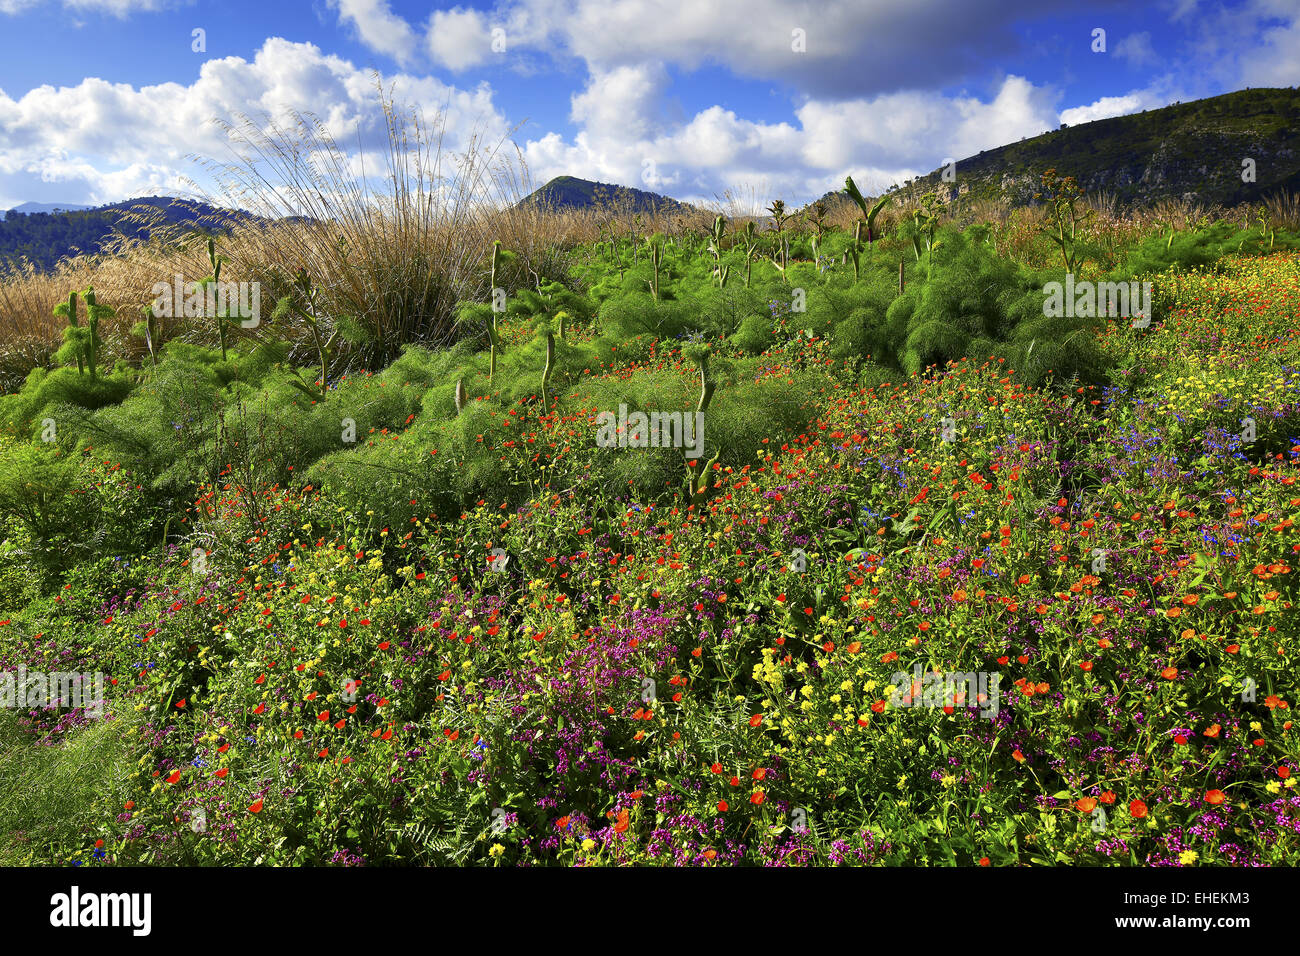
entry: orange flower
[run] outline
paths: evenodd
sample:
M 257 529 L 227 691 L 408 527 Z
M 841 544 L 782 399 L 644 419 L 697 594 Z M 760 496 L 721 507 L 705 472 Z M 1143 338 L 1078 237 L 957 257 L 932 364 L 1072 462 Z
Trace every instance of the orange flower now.
M 761 714 L 754 714 L 749 720 L 749 724 L 752 728 L 756 728 L 761 725 L 763 718 Z
M 1178 668 L 1170 666 L 1162 670 L 1161 675 L 1164 679 L 1173 680 L 1177 678 L 1178 674 Z
M 1130 802 L 1129 809 L 1130 815 L 1135 819 L 1142 819 L 1146 817 L 1148 813 L 1147 805 L 1139 799 L 1135 799 Z
M 1095 798 L 1089 797 L 1084 797 L 1075 802 L 1075 806 L 1081 813 L 1091 813 L 1096 807 L 1098 802 Z
M 1222 804 L 1226 797 L 1223 791 L 1216 789 L 1211 789 L 1206 792 L 1204 798 L 1205 802 L 1216 806 Z
M 260 799 L 248 807 L 250 813 L 259 813 L 263 807 L 263 800 Z
M 717 811 L 720 813 L 724 813 L 728 811 L 729 807 L 727 801 L 723 800 L 720 800 L 717 805 Z
M 764 802 L 765 798 L 764 792 L 760 790 L 755 792 L 750 798 L 750 802 L 755 805 L 760 805 Z

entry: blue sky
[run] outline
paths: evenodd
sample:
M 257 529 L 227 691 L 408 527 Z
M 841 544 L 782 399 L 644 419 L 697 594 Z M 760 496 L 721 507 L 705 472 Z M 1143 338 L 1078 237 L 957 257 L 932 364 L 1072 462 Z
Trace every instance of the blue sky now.
M 214 119 L 316 113 L 348 148 L 377 148 L 382 132 L 374 72 L 405 102 L 445 118 L 447 149 L 465 149 L 476 131 L 480 144 L 517 146 L 537 184 L 562 173 L 649 188 L 690 201 L 714 201 L 726 193 L 801 203 L 841 184 L 846 173 L 875 190 L 965 156 L 1056 127 L 1254 86 L 1300 85 L 1300 0 L 1095 0 L 681 0 L 509 0 L 496 4 L 438 4 L 381 0 L 0 0 L 0 209 L 25 201 L 99 203 L 150 194 L 189 194 L 212 185 L 190 154 L 223 158 L 230 146 Z M 1105 50 L 1093 50 L 1103 29 Z

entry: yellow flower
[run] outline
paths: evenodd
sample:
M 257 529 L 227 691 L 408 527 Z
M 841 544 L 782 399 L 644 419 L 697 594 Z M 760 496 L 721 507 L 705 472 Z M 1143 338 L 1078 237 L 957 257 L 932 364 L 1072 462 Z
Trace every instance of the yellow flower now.
M 1191 865 L 1197 862 L 1199 855 L 1197 851 L 1189 849 L 1182 852 L 1179 856 L 1179 861 L 1184 865 Z
M 589 838 L 583 840 L 582 845 L 582 849 L 587 852 L 590 852 L 596 845 L 595 841 Z
M 490 848 L 489 852 L 492 857 L 498 858 L 504 854 L 505 850 L 504 845 L 497 843 Z

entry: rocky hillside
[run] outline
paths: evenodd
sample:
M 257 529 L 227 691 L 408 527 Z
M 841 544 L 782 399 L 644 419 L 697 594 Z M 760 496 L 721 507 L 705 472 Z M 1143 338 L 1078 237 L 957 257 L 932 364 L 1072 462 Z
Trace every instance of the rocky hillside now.
M 1016 205 L 1033 203 L 1042 170 L 1055 167 L 1061 175 L 1073 175 L 1087 192 L 1111 192 L 1123 205 L 1145 205 L 1167 198 L 1185 198 L 1207 205 L 1255 202 L 1281 189 L 1300 190 L 1300 90 L 1286 88 L 1248 90 L 1060 129 L 979 153 L 956 162 L 955 181 L 944 181 L 942 168 L 904 184 L 898 190 L 906 196 L 936 189 L 944 199 L 1002 197 Z M 1254 182 L 1243 181 L 1243 162 L 1253 160 Z

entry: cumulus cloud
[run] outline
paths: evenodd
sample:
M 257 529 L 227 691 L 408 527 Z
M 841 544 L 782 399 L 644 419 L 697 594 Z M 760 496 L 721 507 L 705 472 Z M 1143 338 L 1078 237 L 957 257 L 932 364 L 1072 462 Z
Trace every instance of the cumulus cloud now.
M 753 122 L 717 105 L 700 111 L 686 122 L 671 126 L 654 120 L 655 91 L 664 73 L 620 68 L 598 76 L 574 101 L 574 117 L 583 127 L 570 144 L 554 133 L 529 142 L 524 151 L 530 170 L 539 181 L 562 173 L 653 188 L 677 187 L 672 194 L 684 199 L 711 199 L 738 185 L 762 186 L 791 201 L 802 202 L 839 186 L 848 172 L 865 187 L 878 190 L 967 155 L 1055 127 L 1057 93 L 1016 76 L 1007 77 L 990 100 L 913 91 L 845 101 L 808 101 L 795 111 L 796 122 Z
M 389 56 L 402 65 L 409 63 L 415 50 L 417 41 L 415 31 L 403 18 L 394 15 L 387 0 L 329 0 L 330 7 L 338 11 L 340 22 L 350 24 L 355 30 L 360 41 L 368 48 Z
M 448 11 L 435 11 L 431 16 L 426 35 L 426 42 L 429 53 L 437 64 L 456 71 L 480 65 L 491 55 L 491 29 L 486 18 L 477 10 L 458 7 Z
M 1073 12 L 1073 0 L 1002 0 L 993 7 L 957 0 L 760 0 L 694 0 L 686 5 L 677 0 L 504 0 L 489 15 L 462 5 L 432 13 L 426 28 L 425 49 L 433 64 L 456 71 L 482 66 L 491 56 L 491 29 L 500 27 L 510 50 L 532 49 L 558 57 L 578 57 L 594 72 L 658 62 L 691 71 L 707 64 L 721 64 L 737 75 L 784 83 L 800 94 L 825 98 L 847 98 L 909 88 L 933 88 L 962 78 L 1000 56 L 1016 54 L 1022 44 L 1011 25 L 1057 13 Z M 1120 8 L 1126 0 L 1094 0 L 1097 9 Z M 362 36 L 377 52 L 386 52 L 382 37 L 372 43 Z
M 1151 90 L 1136 90 L 1120 96 L 1103 97 L 1090 104 L 1067 109 L 1060 112 L 1060 121 L 1071 126 L 1103 119 L 1139 112 L 1143 110 L 1159 108 L 1169 104 L 1170 99 Z
M 0 90 L 0 195 L 22 199 L 33 180 L 69 183 L 65 201 L 106 202 L 158 191 L 174 191 L 185 175 L 201 180 L 202 170 L 189 159 L 191 153 L 219 160 L 229 158 L 230 139 L 212 120 L 232 121 L 239 113 L 255 120 L 267 115 L 282 124 L 291 120 L 293 111 L 317 114 L 327 130 L 344 149 L 379 147 L 385 134 L 374 77 L 341 58 L 323 53 L 317 46 L 271 37 L 250 61 L 237 57 L 215 58 L 203 63 L 197 79 L 189 85 L 170 83 L 139 87 L 90 78 L 73 87 L 38 86 L 15 100 Z M 380 78 L 401 102 L 421 107 L 431 119 L 438 113 L 445 118 L 444 148 L 454 152 L 466 148 L 477 131 L 490 141 L 505 135 L 507 127 L 486 86 L 464 91 L 431 78 L 397 74 Z

